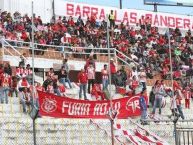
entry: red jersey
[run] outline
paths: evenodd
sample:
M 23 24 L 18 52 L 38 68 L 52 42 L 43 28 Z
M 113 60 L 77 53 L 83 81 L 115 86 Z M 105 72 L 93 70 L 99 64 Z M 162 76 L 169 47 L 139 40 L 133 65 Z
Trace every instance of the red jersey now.
M 22 68 L 17 68 L 16 71 L 16 75 L 21 76 L 21 78 L 24 73 L 24 69 Z
M 9 87 L 11 82 L 11 78 L 10 75 L 3 74 L 1 78 L 1 86 L 4 87 Z
M 108 70 L 104 69 L 103 68 L 101 72 L 102 76 L 102 79 L 108 79 Z
M 184 90 L 183 92 L 185 100 L 186 99 L 190 99 L 191 97 L 191 92 L 188 90 Z
M 110 70 L 112 74 L 115 74 L 116 72 L 116 67 L 114 63 L 110 63 Z
M 134 80 L 132 82 L 132 89 L 136 89 L 139 85 L 139 82 Z
M 86 84 L 88 79 L 87 74 L 84 72 L 79 72 L 78 77 L 78 81 L 82 84 Z

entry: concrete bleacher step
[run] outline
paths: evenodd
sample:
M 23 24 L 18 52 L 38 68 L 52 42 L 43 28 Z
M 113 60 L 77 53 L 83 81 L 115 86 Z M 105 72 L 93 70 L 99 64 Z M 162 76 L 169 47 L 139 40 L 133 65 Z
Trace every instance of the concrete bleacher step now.
M 1 113 L 7 114 L 5 113 L 10 114 L 8 113 L 12 114 L 17 113 L 21 113 L 22 111 L 21 105 L 19 104 L 0 104 L 0 113 L 3 114 Z

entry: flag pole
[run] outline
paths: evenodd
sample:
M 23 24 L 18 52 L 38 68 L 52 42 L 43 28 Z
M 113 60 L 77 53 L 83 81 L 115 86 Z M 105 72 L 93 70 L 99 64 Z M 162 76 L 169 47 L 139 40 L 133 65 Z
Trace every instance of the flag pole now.
M 114 116 L 113 112 L 112 99 L 112 83 L 111 79 L 112 79 L 110 67 L 110 63 L 111 57 L 110 52 L 111 54 L 110 47 L 110 43 L 109 28 L 110 24 L 109 23 L 108 14 L 106 15 L 107 27 L 107 40 L 108 56 L 108 65 L 109 81 L 109 91 L 110 101 L 110 105 L 109 116 L 111 124 L 111 133 L 112 145 L 114 145 L 114 128 L 113 130 L 114 122 Z

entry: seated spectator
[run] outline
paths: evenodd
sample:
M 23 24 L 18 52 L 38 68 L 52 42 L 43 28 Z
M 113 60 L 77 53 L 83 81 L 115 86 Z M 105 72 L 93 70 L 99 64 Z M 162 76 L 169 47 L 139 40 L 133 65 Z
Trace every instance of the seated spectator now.
M 67 96 L 65 95 L 66 89 L 64 85 L 60 83 L 58 86 L 59 90 L 61 94 L 61 96 Z
M 59 82 L 63 84 L 63 86 L 67 88 L 66 83 L 67 82 L 69 86 L 69 88 L 73 88 L 72 87 L 69 77 L 68 79 L 68 75 L 67 71 L 66 71 L 64 66 L 62 66 L 62 67 L 58 74 L 58 78 Z
M 43 86 L 42 87 L 41 83 L 37 83 L 36 88 L 37 91 L 43 91 L 44 93 L 45 90 Z
M 49 82 L 47 86 L 46 91 L 48 93 L 54 94 L 54 90 L 53 83 L 52 81 L 50 82 Z
M 23 75 L 22 78 L 18 83 L 18 89 L 20 92 L 23 91 L 23 88 L 30 88 L 30 85 L 27 80 L 25 75 Z
M 105 100 L 105 95 L 100 86 L 101 85 L 94 84 L 94 86 L 92 87 L 91 94 L 92 98 L 93 97 L 97 100 Z

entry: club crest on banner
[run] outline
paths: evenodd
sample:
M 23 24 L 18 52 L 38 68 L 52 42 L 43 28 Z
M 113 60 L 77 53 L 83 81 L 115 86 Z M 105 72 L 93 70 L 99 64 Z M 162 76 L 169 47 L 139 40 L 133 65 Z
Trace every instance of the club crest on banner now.
M 47 98 L 47 96 L 43 101 L 42 106 L 41 104 L 41 108 L 44 112 L 48 113 L 52 113 L 52 112 L 56 111 L 57 107 L 57 101 L 51 98 Z
M 137 111 L 139 108 L 140 110 L 139 101 L 139 96 L 135 96 L 131 97 L 127 102 L 126 105 L 126 109 L 130 111 L 131 109 L 133 113 Z

